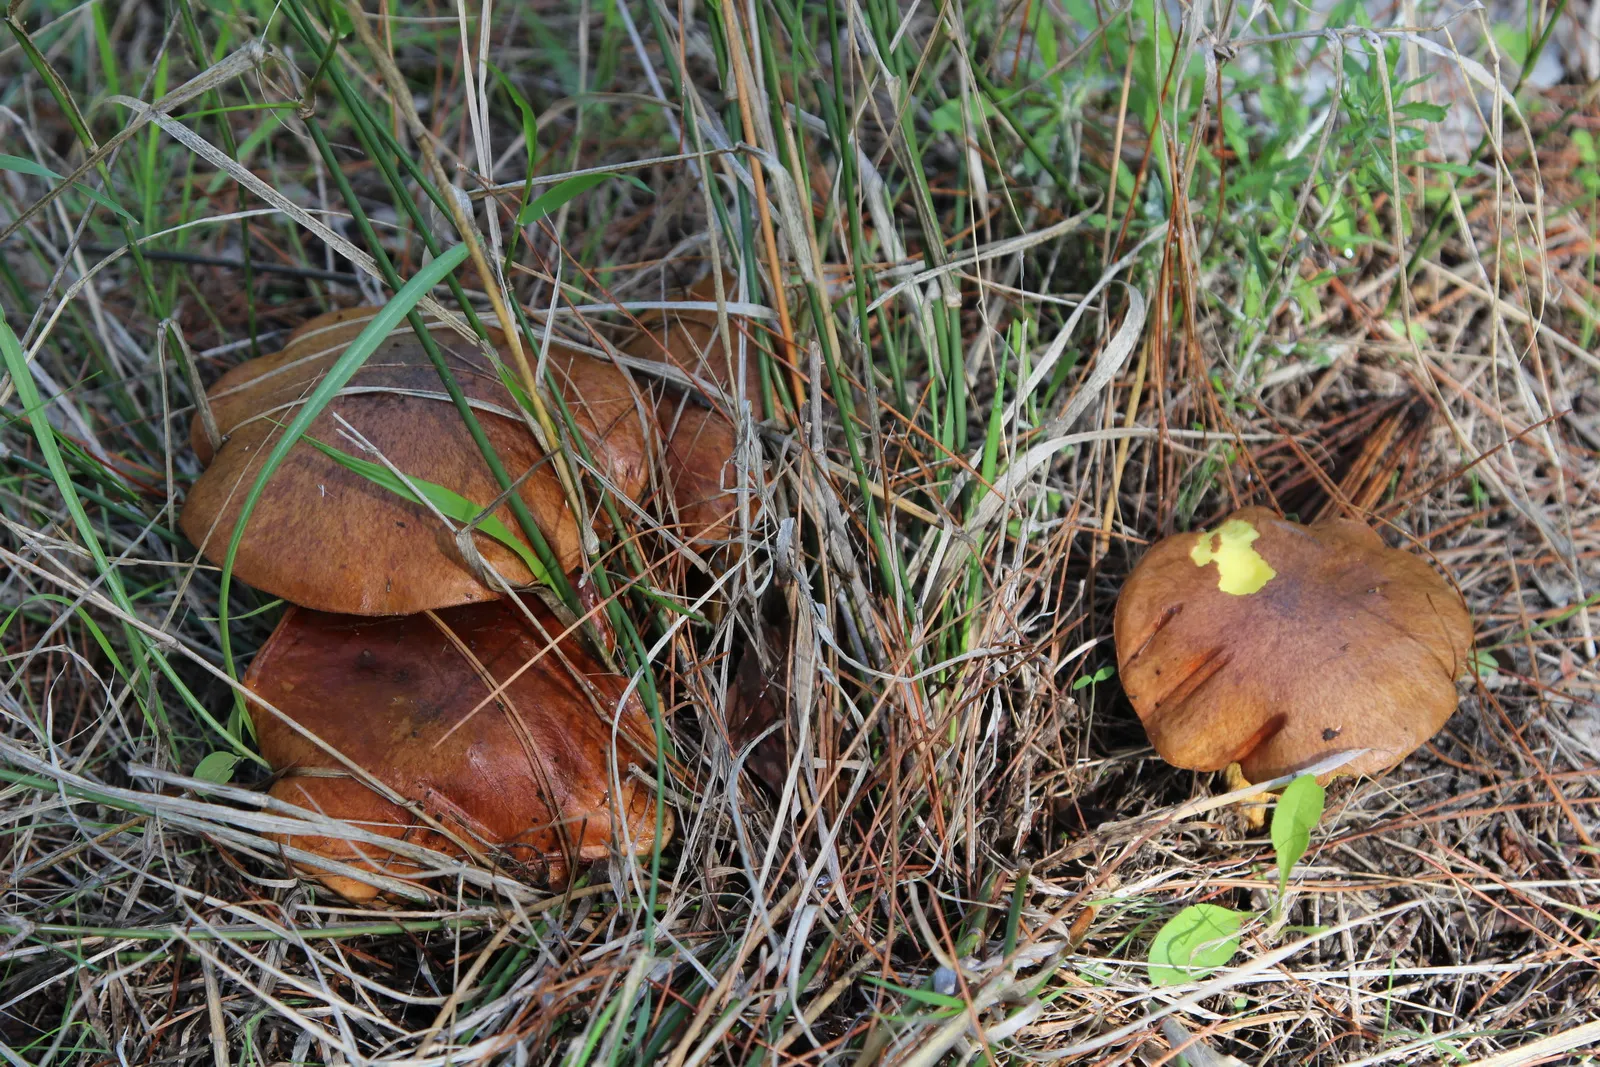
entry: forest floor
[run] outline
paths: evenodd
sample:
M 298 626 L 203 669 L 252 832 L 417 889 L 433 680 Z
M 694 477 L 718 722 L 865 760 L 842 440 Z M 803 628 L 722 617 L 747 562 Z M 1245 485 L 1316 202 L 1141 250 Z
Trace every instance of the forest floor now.
M 1600 245 L 1600 3 L 1568 0 L 1493 19 L 1479 4 L 1092 4 L 1085 0 L 643 0 L 364 5 L 308 0 L 149 4 L 20 0 L 0 40 L 0 789 L 0 1057 L 9 1064 L 851 1063 L 1495 1064 L 1600 1063 Z M 689 283 L 725 271 L 731 324 L 762 374 L 763 402 L 738 409 L 739 455 L 721 474 L 748 502 L 714 581 L 687 564 L 635 571 L 626 551 L 589 557 L 635 591 L 617 601 L 642 653 L 627 661 L 674 756 L 653 773 L 673 835 L 644 857 L 614 856 L 554 888 L 510 864 L 436 857 L 431 878 L 359 907 L 296 875 L 272 833 L 295 823 L 261 800 L 268 780 L 233 697 L 236 674 L 272 632 L 283 603 L 236 581 L 223 613 L 219 571 L 176 525 L 200 465 L 188 442 L 198 392 L 314 314 L 393 298 L 396 287 L 461 239 L 461 214 L 496 267 L 434 292 L 443 307 L 518 304 L 567 339 L 618 343 Z M 1457 710 L 1439 734 L 1382 777 L 1332 780 L 1305 853 L 1280 883 L 1281 851 L 1221 778 L 1162 762 L 1119 685 L 1111 621 L 1119 589 L 1149 545 L 1256 503 L 1299 519 L 1355 517 L 1426 560 L 1462 593 L 1475 622 Z M 1232 915 L 1190 978 L 1151 965 L 1157 931 L 1199 903 Z M 641 510 L 601 537 L 659 562 L 667 542 Z M 788 690 L 751 710 L 750 657 Z

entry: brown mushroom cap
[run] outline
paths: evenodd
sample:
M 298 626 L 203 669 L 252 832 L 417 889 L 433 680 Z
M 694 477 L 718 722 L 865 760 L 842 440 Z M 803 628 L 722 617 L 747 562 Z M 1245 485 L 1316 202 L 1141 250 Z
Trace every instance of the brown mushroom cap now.
M 732 423 L 718 413 L 701 408 L 684 399 L 670 397 L 658 403 L 657 412 L 663 436 L 663 490 L 674 506 L 676 522 L 670 512 L 665 520 L 674 527 L 675 535 L 697 549 L 715 548 L 729 540 L 738 517 L 738 495 L 728 487 L 734 484 L 735 435 Z
M 297 604 L 322 610 L 363 614 L 402 614 L 486 599 L 494 595 L 469 571 L 444 527 L 425 507 L 408 502 L 301 441 L 288 454 L 256 506 L 237 554 L 234 573 L 243 581 Z M 198 418 L 192 431 L 196 451 L 209 467 L 190 491 L 180 522 L 185 533 L 217 563 L 226 551 L 241 505 L 277 436 L 323 375 L 376 311 L 363 307 L 320 317 L 297 329 L 282 352 L 243 363 L 226 374 L 207 394 L 225 445 L 212 457 Z M 307 431 L 319 441 L 372 462 L 340 434 L 333 415 L 346 419 L 403 473 L 445 487 L 481 506 L 502 492 L 414 334 L 404 327 L 388 337 Z M 558 480 L 517 411 L 516 403 L 485 356 L 442 328 L 432 334 L 511 478 L 537 467 L 518 490 L 565 571 L 582 561 L 578 529 Z M 637 498 L 646 483 L 646 445 L 635 393 L 626 377 L 613 366 L 561 347 L 551 347 L 548 362 L 593 454 L 617 490 Z M 515 552 L 482 535 L 475 542 L 484 558 L 514 584 L 533 579 Z M 512 510 L 504 505 L 495 515 L 520 538 Z
M 749 331 L 749 320 L 739 315 L 729 315 L 730 336 L 737 350 L 731 356 L 723 349 L 717 312 L 709 310 L 674 310 L 661 315 L 628 341 L 623 350 L 637 358 L 670 363 L 694 377 L 717 386 L 730 396 L 737 395 L 738 369 L 736 365 L 741 331 Z M 754 340 L 744 344 L 745 393 L 757 418 L 762 415 L 761 370 Z M 705 302 L 717 299 L 713 279 L 708 277 L 693 285 L 684 295 L 684 299 Z M 724 297 L 732 300 L 736 282 L 731 278 L 724 278 Z
M 627 768 L 652 760 L 654 731 L 635 695 L 622 704 L 614 737 L 611 721 L 626 687 L 624 680 L 599 668 L 571 638 L 553 649 L 513 603 L 503 600 L 401 618 L 375 619 L 290 608 L 245 675 L 248 688 L 425 812 L 474 850 L 526 865 L 559 884 L 576 863 L 601 859 L 616 847 L 648 852 L 654 844 L 655 811 L 650 793 Z M 283 775 L 271 786 L 271 795 L 374 832 L 459 857 L 461 846 L 377 793 L 327 753 L 265 709 L 251 708 L 261 753 Z M 319 855 L 401 877 L 417 867 L 378 846 L 329 837 L 298 836 L 286 842 Z M 321 880 L 351 900 L 370 900 L 378 891 L 361 881 L 311 868 Z M 550 613 L 531 598 L 524 598 L 552 640 L 563 632 Z M 501 696 L 470 715 L 475 706 L 536 656 L 540 658 L 508 684 Z M 622 795 L 611 794 L 609 762 L 614 747 Z
M 702 551 L 722 545 L 731 537 L 738 515 L 738 495 L 732 491 L 737 477 L 733 464 L 736 448 L 735 427 L 715 402 L 711 411 L 700 405 L 707 399 L 694 392 L 686 396 L 671 388 L 658 388 L 657 420 L 663 437 L 663 489 L 673 507 L 664 509 L 665 519 L 679 538 Z M 637 358 L 668 362 L 733 394 L 738 376 L 725 354 L 714 311 L 692 310 L 669 313 L 631 340 L 625 350 Z M 760 371 L 753 345 L 746 345 L 746 395 L 757 418 L 761 411 Z M 686 295 L 690 300 L 714 301 L 714 284 L 709 276 L 692 286 Z M 729 320 L 735 337 L 743 321 L 736 315 Z M 724 292 L 732 291 L 735 282 L 727 277 Z
M 1115 608 L 1115 636 L 1122 684 L 1158 753 L 1174 766 L 1215 771 L 1237 761 L 1249 781 L 1258 782 L 1295 771 L 1341 751 L 1366 749 L 1338 773 L 1371 775 L 1396 764 L 1437 732 L 1457 706 L 1456 685 L 1472 643 L 1472 621 L 1459 595 L 1418 556 L 1386 546 L 1375 532 L 1360 522 L 1334 518 L 1306 526 L 1287 521 L 1265 508 L 1249 507 L 1235 513 L 1214 531 L 1174 535 L 1154 545 L 1128 577 Z

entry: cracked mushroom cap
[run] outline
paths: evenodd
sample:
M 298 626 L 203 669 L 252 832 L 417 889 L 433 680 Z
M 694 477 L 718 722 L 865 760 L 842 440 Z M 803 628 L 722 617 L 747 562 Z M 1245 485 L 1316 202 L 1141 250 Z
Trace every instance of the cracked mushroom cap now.
M 1333 518 L 1307 526 L 1281 519 L 1267 508 L 1242 508 L 1213 531 L 1175 535 L 1153 546 L 1127 579 L 1115 609 L 1115 638 L 1122 684 L 1158 753 L 1170 764 L 1196 770 L 1219 770 L 1234 762 L 1253 783 L 1293 772 L 1341 751 L 1366 749 L 1337 773 L 1373 775 L 1396 764 L 1440 730 L 1457 705 L 1456 683 L 1471 648 L 1472 621 L 1458 593 L 1421 558 L 1386 545 L 1362 522 Z
M 402 614 L 488 599 L 496 594 L 479 581 L 461 558 L 450 533 L 429 510 L 373 483 L 303 440 L 295 444 L 268 484 L 249 521 L 234 567 L 239 579 L 303 607 L 365 615 Z M 191 489 L 179 524 L 215 563 L 225 554 L 244 498 L 283 426 L 377 309 L 357 308 L 322 316 L 297 329 L 282 352 L 245 362 L 227 373 L 207 394 L 224 444 L 213 454 L 198 415 L 192 429 L 193 447 L 208 467 Z M 335 416 L 344 418 L 402 473 L 449 489 L 482 507 L 502 492 L 413 332 L 404 326 L 390 335 L 308 429 L 307 436 L 371 463 L 377 460 L 341 435 Z M 579 531 L 562 489 L 493 365 L 477 348 L 440 327 L 432 333 L 504 467 L 513 480 L 532 470 L 518 490 L 565 571 L 581 562 Z M 637 498 L 647 482 L 647 456 L 640 402 L 626 377 L 612 365 L 564 348 L 551 347 L 548 363 L 585 439 L 616 490 Z M 514 584 L 527 584 L 533 577 L 519 557 L 501 543 L 480 535 L 474 541 L 483 558 Z M 509 505 L 494 514 L 515 537 L 522 537 Z
M 563 631 L 549 611 L 529 596 L 521 598 L 541 624 L 535 628 L 513 602 L 501 600 L 399 618 L 378 619 L 290 608 L 247 672 L 244 684 L 258 697 L 344 755 L 408 803 L 404 807 L 381 795 L 345 765 L 259 704 L 250 707 L 261 753 L 280 774 L 270 794 L 366 830 L 459 857 L 473 854 L 511 862 L 552 883 L 562 883 L 577 864 L 602 859 L 614 849 L 648 853 L 654 842 L 655 815 L 652 794 L 628 767 L 653 765 L 654 731 L 636 695 L 622 701 L 626 680 L 601 670 L 572 639 L 551 643 Z M 418 866 L 375 844 L 303 834 L 278 840 L 320 856 L 403 878 Z M 370 900 L 378 891 L 365 882 L 302 862 L 307 871 L 352 901 Z M 610 766 L 614 752 L 620 792 L 614 792 Z

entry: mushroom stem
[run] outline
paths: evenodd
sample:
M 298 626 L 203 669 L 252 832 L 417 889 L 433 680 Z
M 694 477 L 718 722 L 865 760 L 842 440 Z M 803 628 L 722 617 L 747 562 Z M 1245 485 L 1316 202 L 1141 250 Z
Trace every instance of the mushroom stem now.
M 1239 802 L 1247 827 L 1254 832 L 1265 827 L 1268 806 L 1271 802 L 1271 794 L 1263 791 L 1254 793 Z M 1236 761 L 1228 764 L 1223 773 L 1226 791 L 1231 793 L 1251 787 L 1253 783 L 1246 779 L 1240 766 Z

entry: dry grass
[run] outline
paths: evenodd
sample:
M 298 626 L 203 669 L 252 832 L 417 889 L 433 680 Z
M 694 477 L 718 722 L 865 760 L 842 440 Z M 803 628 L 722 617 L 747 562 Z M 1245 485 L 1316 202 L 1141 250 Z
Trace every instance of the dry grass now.
M 727 297 L 760 306 L 734 332 L 762 352 L 785 403 L 745 414 L 743 562 L 714 579 L 680 564 L 649 573 L 712 622 L 674 623 L 630 600 L 676 757 L 663 771 L 677 829 L 670 847 L 640 861 L 616 859 L 555 894 L 513 871 L 432 860 L 433 876 L 357 910 L 294 876 L 267 836 L 318 818 L 268 803 L 247 759 L 228 786 L 186 777 L 207 752 L 226 750 L 233 685 L 221 655 L 216 572 L 173 530 L 186 484 L 192 373 L 203 382 L 329 305 L 388 295 L 326 160 L 353 184 L 401 278 L 424 259 L 424 232 L 406 217 L 399 184 L 362 147 L 327 79 L 306 95 L 322 56 L 288 27 L 288 9 L 23 6 L 0 50 L 0 145 L 99 189 L 101 162 L 130 223 L 57 181 L 0 169 L 0 302 L 33 367 L 88 525 L 71 512 L 10 381 L 0 439 L 0 1054 L 8 1063 L 1592 1063 L 1600 1035 L 1600 359 L 1595 196 L 1600 102 L 1573 76 L 1545 92 L 1518 86 L 1481 13 L 1389 12 L 1368 30 L 1286 6 L 1251 22 L 1107 8 L 1102 26 L 1046 0 L 983 4 L 496 4 L 493 33 L 478 37 L 477 8 L 386 6 L 412 20 L 379 26 L 399 68 L 385 72 L 354 35 L 326 58 L 413 159 L 434 161 L 486 207 L 473 220 L 491 257 L 510 247 L 527 168 L 520 115 L 485 56 L 533 103 L 535 170 L 546 181 L 597 166 L 641 177 L 650 191 L 609 180 L 521 234 L 505 290 L 526 307 L 601 306 L 672 296 L 711 263 L 743 273 Z M 1381 780 L 1335 784 L 1281 924 L 1264 916 L 1277 891 L 1271 841 L 1154 756 L 1113 678 L 1074 686 L 1111 662 L 1110 607 L 1147 542 L 1261 502 L 1301 515 L 1357 514 L 1445 571 L 1474 612 L 1481 668 L 1443 734 Z M 1152 987 L 1145 957 L 1166 917 L 1196 901 L 1260 914 L 1230 967 L 1188 987 Z M 742 656 L 787 679 L 790 711 L 747 714 Z M 276 613 L 236 584 L 230 628 L 242 656 L 269 634 Z M 97 158 L 22 47 L 37 42 L 105 148 Z M 137 110 L 111 98 L 146 102 L 212 70 L 157 122 L 117 140 Z M 592 342 L 630 313 L 562 315 L 558 327 Z M 1446 105 L 1466 139 L 1406 114 L 1407 101 Z M 411 130 L 387 76 L 408 80 L 428 139 Z M 664 538 L 640 518 L 628 537 L 659 559 Z M 165 259 L 107 255 L 136 233 Z M 1286 126 L 1278 90 L 1304 97 L 1300 126 Z M 1038 28 L 1044 17 L 1062 26 L 1051 65 Z M 443 244 L 460 239 L 442 212 L 424 220 Z M 1313 177 L 1268 195 L 1274 172 Z

